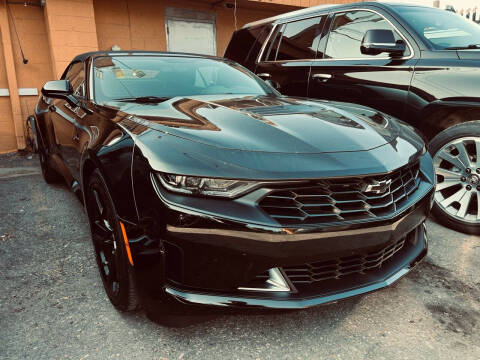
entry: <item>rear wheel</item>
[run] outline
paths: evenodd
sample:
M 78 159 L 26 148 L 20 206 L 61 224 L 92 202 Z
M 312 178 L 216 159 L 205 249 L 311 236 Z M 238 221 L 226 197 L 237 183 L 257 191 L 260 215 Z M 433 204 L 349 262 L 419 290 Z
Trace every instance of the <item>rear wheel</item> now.
M 60 181 L 61 177 L 59 173 L 51 167 L 49 163 L 49 159 L 48 155 L 42 146 L 41 145 L 38 149 L 38 153 L 42 174 L 42 175 L 46 183 L 55 183 Z
M 445 225 L 462 232 L 473 234 L 480 234 L 480 121 L 473 121 L 454 126 L 439 133 L 430 143 L 430 151 L 433 157 L 437 181 L 434 206 L 432 210 L 435 216 Z
M 97 263 L 103 284 L 108 297 L 113 305 L 118 309 L 122 311 L 129 311 L 136 310 L 139 306 L 138 298 L 133 271 L 127 256 L 119 221 L 118 220 L 114 205 L 103 177 L 97 169 L 93 173 L 90 178 L 87 191 L 87 203 L 94 249 Z

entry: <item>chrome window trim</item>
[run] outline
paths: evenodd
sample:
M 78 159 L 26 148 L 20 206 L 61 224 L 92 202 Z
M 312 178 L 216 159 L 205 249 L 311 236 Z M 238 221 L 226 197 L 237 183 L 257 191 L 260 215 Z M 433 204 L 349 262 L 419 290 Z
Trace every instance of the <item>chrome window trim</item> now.
M 311 62 L 334 61 L 345 61 L 368 60 L 407 60 L 413 58 L 415 54 L 414 48 L 412 46 L 401 31 L 388 19 L 382 14 L 376 10 L 365 8 L 354 8 L 350 9 L 346 9 L 328 12 L 328 13 L 317 14 L 289 21 L 287 18 L 274 24 L 271 32 L 263 45 L 258 57 L 257 56 L 256 65 L 266 63 L 275 63 L 298 62 Z M 366 11 L 375 13 L 387 21 L 405 42 L 410 51 L 410 55 L 399 58 L 394 58 L 386 56 L 384 57 L 372 57 L 350 58 L 308 59 L 281 60 L 269 61 L 260 61 L 266 46 L 272 35 L 274 30 L 278 25 L 282 25 L 291 22 L 299 21 L 315 17 L 327 16 L 332 14 L 335 15 L 339 13 L 353 12 L 354 11 Z M 330 33 L 330 28 L 327 32 Z
M 262 57 L 266 47 L 275 30 L 278 26 L 282 26 L 286 24 L 309 19 L 317 17 L 327 16 L 330 14 L 328 13 L 321 13 L 323 14 L 318 14 L 307 16 L 306 17 L 293 19 L 289 21 L 288 19 L 284 19 L 283 21 L 277 22 L 274 24 L 272 29 L 264 44 L 263 44 L 255 63 L 258 64 L 261 62 L 264 63 L 269 63 L 299 61 L 312 61 L 312 59 L 302 59 L 271 61 L 259 61 Z M 280 40 L 279 47 L 280 47 L 281 42 Z M 283 33 L 282 36 L 283 38 Z
M 260 63 L 260 60 L 262 57 L 266 47 L 278 26 L 282 24 L 274 24 L 270 32 L 265 40 L 255 61 L 255 65 L 256 64 Z M 264 62 L 266 62 L 265 60 Z

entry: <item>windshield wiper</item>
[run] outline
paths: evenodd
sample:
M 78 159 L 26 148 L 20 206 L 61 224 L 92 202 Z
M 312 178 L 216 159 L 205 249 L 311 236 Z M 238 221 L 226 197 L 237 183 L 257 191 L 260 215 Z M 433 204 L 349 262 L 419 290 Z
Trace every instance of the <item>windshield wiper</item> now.
M 448 47 L 444 49 L 446 50 L 461 50 L 476 49 L 480 49 L 480 44 L 471 44 L 467 46 L 452 47 Z
M 158 103 L 166 101 L 170 99 L 171 99 L 171 97 L 167 97 L 149 96 L 140 96 L 138 97 L 129 97 L 119 98 L 113 99 L 113 100 L 121 102 L 127 102 L 146 103 Z

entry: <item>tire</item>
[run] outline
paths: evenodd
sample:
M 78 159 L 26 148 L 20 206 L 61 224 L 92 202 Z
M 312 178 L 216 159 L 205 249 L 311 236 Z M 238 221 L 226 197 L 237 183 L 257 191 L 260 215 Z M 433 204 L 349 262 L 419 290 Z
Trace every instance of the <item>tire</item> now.
M 43 148 L 44 147 L 39 147 L 38 149 L 38 153 L 41 169 L 42 175 L 46 183 L 50 184 L 59 182 L 62 178 L 62 176 L 55 170 L 50 166 L 49 161 L 49 157 L 47 153 Z
M 139 309 L 139 299 L 132 266 L 129 262 L 120 226 L 113 201 L 110 195 L 104 179 L 97 168 L 92 174 L 89 180 L 86 197 L 87 201 L 87 209 L 90 222 L 93 246 L 98 267 L 103 284 L 108 297 L 112 304 L 120 311 L 133 311 Z
M 34 153 L 38 153 L 39 150 L 38 137 L 35 119 L 32 115 L 28 119 L 30 128 L 32 133 L 32 149 Z
M 435 199 L 432 211 L 436 218 L 446 226 L 461 232 L 478 235 L 480 234 L 480 121 L 471 121 L 451 127 L 443 131 L 433 138 L 429 146 L 434 162 L 437 183 L 435 193 Z

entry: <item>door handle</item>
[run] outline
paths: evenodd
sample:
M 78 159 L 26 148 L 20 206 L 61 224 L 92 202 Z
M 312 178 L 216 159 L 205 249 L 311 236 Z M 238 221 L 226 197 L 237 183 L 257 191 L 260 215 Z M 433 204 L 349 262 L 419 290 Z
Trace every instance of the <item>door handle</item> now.
M 256 75 L 259 76 L 261 78 L 267 79 L 271 78 L 271 75 L 268 73 L 260 73 Z
M 313 74 L 312 77 L 314 79 L 322 82 L 326 82 L 327 81 L 333 77 L 331 74 L 327 74 L 317 73 L 318 74 Z

